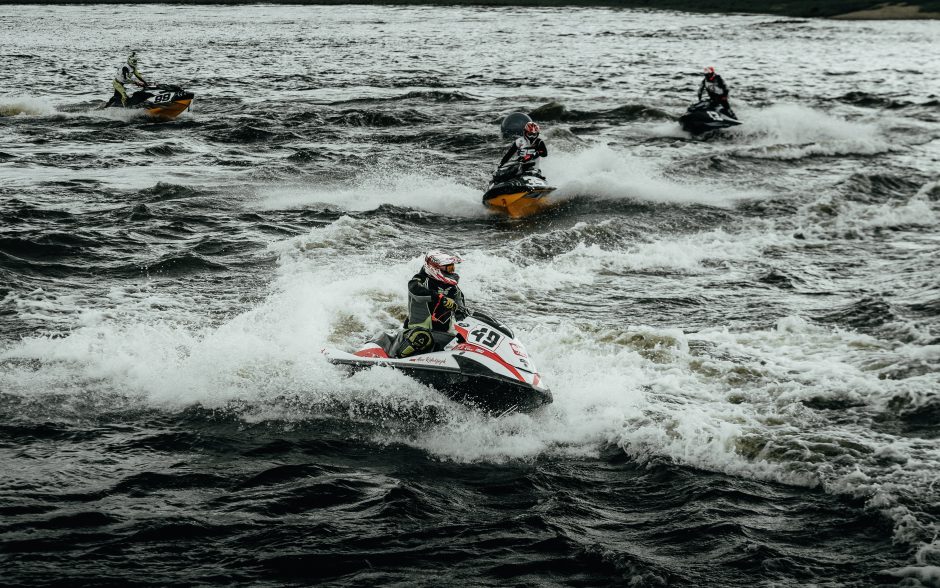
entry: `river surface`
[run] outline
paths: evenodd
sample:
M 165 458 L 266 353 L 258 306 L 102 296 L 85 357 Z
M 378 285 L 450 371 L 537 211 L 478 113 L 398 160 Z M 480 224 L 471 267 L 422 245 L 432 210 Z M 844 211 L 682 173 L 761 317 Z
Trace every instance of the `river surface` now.
M 0 582 L 7 585 L 656 586 L 940 586 L 940 66 L 937 22 L 849 22 L 605 9 L 599 8 L 156 6 L 10 6 L 0 16 L 0 498 Z M 536 413 L 487 417 L 385 368 L 349 375 L 323 360 L 322 347 L 351 348 L 402 320 L 407 282 L 427 249 L 456 250 L 467 300 L 513 325 L 554 394 L 555 403 Z M 516 223 L 490 215 L 480 195 L 507 142 L 498 135 L 502 116 L 551 104 L 539 117 L 549 151 L 542 170 L 558 190 L 552 212 Z M 133 48 L 145 76 L 195 92 L 194 110 L 167 124 L 96 107 L 111 94 L 110 78 Z M 712 141 L 692 141 L 675 122 L 694 97 L 703 65 L 714 65 L 731 86 L 732 105 L 745 124 Z

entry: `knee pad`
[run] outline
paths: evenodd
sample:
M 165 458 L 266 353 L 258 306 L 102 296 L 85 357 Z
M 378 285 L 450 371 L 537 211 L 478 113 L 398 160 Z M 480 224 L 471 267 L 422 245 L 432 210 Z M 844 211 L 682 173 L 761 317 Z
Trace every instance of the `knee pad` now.
M 397 355 L 402 358 L 417 354 L 429 352 L 433 349 L 433 337 L 429 330 L 422 328 L 415 328 L 408 331 L 403 334 L 402 345 Z

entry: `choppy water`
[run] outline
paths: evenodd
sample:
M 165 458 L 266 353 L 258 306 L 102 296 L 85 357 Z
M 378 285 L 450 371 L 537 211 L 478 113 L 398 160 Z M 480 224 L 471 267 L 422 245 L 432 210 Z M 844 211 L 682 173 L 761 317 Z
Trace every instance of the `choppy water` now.
M 0 14 L 0 219 L 0 582 L 7 584 L 181 584 L 787 586 L 940 585 L 940 426 L 940 235 L 940 62 L 936 58 L 937 23 L 857 23 L 599 9 L 288 7 L 17 7 Z M 397 322 L 404 311 L 405 282 L 428 247 L 462 252 L 462 281 L 469 300 L 509 320 L 525 341 L 556 398 L 541 414 L 489 418 L 452 404 L 397 373 L 378 370 L 348 378 L 319 355 L 325 345 L 348 347 Z M 505 113 L 561 103 L 543 124 L 550 151 L 542 169 L 560 189 L 555 213 L 524 222 L 500 222 L 482 210 L 480 192 L 503 147 L 497 123 Z M 195 110 L 168 124 L 95 110 L 128 48 L 138 48 L 143 73 L 196 92 Z M 691 100 L 703 64 L 715 64 L 732 86 L 732 104 L 746 124 L 717 142 L 690 142 L 673 120 Z

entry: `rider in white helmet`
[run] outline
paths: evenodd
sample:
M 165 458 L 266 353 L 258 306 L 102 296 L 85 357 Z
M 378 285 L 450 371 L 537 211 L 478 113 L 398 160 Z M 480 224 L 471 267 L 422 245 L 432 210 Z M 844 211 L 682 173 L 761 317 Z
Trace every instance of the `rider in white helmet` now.
M 514 157 L 524 165 L 525 169 L 539 172 L 538 160 L 542 157 L 547 157 L 548 154 L 546 144 L 540 137 L 540 126 L 536 123 L 531 121 L 525 124 L 523 132 L 523 136 L 518 138 L 511 144 L 498 165 L 497 169 L 505 164 Z
M 703 93 L 707 93 L 709 100 L 716 109 L 724 112 L 729 116 L 736 119 L 736 116 L 731 109 L 729 101 L 729 90 L 727 85 L 721 76 L 717 74 L 714 67 L 709 66 L 704 68 L 704 76 L 701 82 L 698 92 L 698 99 L 701 100 Z
M 456 264 L 463 260 L 458 256 L 438 251 L 426 253 L 422 269 L 408 281 L 409 303 L 409 314 L 402 340 L 397 353 L 398 357 L 404 357 L 433 350 L 435 339 L 442 341 L 456 335 L 454 328 L 455 314 L 465 307 L 464 296 L 458 286 L 459 276 L 456 272 Z
M 131 83 L 144 88 L 147 84 L 137 69 L 138 59 L 135 52 L 132 52 L 124 64 L 119 68 L 113 82 L 115 93 L 106 105 L 110 106 L 116 104 L 119 99 L 122 106 L 126 106 L 128 97 L 126 91 L 125 84 Z

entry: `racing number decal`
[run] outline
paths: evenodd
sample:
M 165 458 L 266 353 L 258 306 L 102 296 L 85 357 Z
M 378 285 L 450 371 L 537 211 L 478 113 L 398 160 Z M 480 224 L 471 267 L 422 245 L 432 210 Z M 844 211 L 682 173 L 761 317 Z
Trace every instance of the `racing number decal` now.
M 721 115 L 716 112 L 712 111 L 706 111 L 709 116 L 714 120 L 719 121 L 723 120 L 721 116 Z
M 158 95 L 154 98 L 154 102 L 156 103 L 160 103 L 169 101 L 172 97 L 172 93 L 166 93 Z
M 497 346 L 501 339 L 501 335 L 496 332 L 485 327 L 479 327 L 469 333 L 477 343 L 486 347 L 493 349 Z

